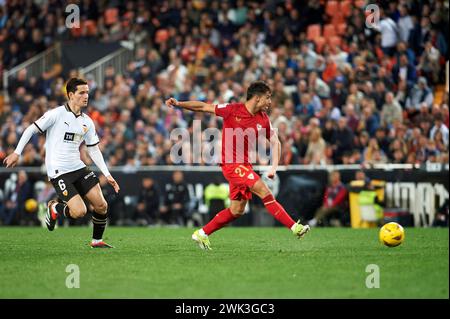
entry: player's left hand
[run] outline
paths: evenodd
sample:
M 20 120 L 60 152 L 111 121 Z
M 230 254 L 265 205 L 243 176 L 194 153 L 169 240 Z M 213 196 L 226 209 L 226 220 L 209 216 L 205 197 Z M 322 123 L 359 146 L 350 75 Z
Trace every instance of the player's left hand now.
M 165 104 L 169 107 L 173 107 L 178 105 L 178 101 L 174 98 L 172 97 L 168 99 L 165 102 Z
M 268 178 L 272 179 L 274 178 L 276 174 L 276 170 L 272 168 L 272 169 L 269 170 L 267 175 L 268 177 Z
M 115 180 L 111 175 L 110 175 L 106 177 L 108 182 L 114 189 L 117 194 L 120 190 L 120 188 L 118 184 Z

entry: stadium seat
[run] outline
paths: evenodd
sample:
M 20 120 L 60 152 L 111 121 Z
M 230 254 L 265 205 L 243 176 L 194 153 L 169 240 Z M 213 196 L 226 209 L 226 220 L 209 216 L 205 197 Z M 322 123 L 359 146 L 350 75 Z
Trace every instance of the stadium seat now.
M 337 34 L 342 36 L 343 35 L 346 33 L 347 24 L 345 23 L 340 23 L 336 25 L 335 25 L 337 33 Z
M 335 25 L 342 23 L 345 23 L 345 17 L 343 13 L 339 11 L 336 12 L 336 13 L 332 15 L 332 19 L 331 22 L 334 26 Z
M 445 93 L 445 85 L 437 85 L 436 88 L 436 90 L 434 94 L 434 104 L 440 104 L 444 101 L 443 100 Z
M 332 0 L 327 2 L 326 3 L 325 12 L 328 16 L 332 17 L 338 12 L 339 8 L 338 1 Z
M 321 25 L 319 24 L 315 24 L 308 26 L 307 31 L 307 39 L 311 41 L 312 41 L 316 38 L 321 36 Z
M 350 0 L 345 0 L 340 3 L 340 7 L 339 11 L 346 17 L 349 17 L 351 15 L 352 11 L 352 4 Z
M 317 36 L 319 37 L 314 38 L 313 40 L 315 44 L 316 49 L 315 51 L 319 53 L 321 53 L 325 44 L 326 44 L 327 40 L 326 41 L 325 37 Z
M 107 9 L 106 9 L 104 14 L 105 22 L 106 25 L 110 25 L 114 24 L 118 21 L 119 15 L 119 10 L 116 8 L 109 8 Z
M 327 39 L 328 43 L 331 46 L 329 47 L 341 46 L 342 42 L 342 40 L 340 36 L 333 36 Z
M 168 37 L 169 37 L 169 33 L 167 29 L 161 29 L 157 31 L 155 35 L 155 42 L 158 43 L 162 43 L 166 41 L 167 41 Z
M 334 25 L 332 24 L 327 24 L 324 26 L 323 33 L 323 37 L 327 39 L 331 37 L 336 35 L 336 31 L 337 31 Z
M 355 0 L 354 3 L 355 7 L 359 8 L 363 8 L 362 9 L 366 6 L 366 0 Z

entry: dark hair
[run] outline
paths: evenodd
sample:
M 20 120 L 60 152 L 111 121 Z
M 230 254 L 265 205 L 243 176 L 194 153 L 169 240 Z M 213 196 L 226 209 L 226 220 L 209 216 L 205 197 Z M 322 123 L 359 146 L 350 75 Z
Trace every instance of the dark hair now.
M 87 85 L 87 83 L 85 80 L 78 78 L 72 78 L 67 82 L 66 87 L 66 91 L 67 97 L 69 97 L 69 93 L 75 93 L 77 89 L 77 86 L 82 85 Z
M 254 97 L 256 95 L 260 96 L 272 91 L 271 90 L 270 88 L 265 82 L 261 81 L 257 81 L 255 82 L 254 82 L 248 87 L 247 92 L 247 101 Z

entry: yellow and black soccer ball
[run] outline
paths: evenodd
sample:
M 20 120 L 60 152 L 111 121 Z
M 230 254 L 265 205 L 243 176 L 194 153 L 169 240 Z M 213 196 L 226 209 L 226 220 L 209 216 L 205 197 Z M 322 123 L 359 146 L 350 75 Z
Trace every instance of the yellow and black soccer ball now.
M 404 228 L 399 224 L 394 222 L 390 222 L 381 227 L 379 234 L 379 238 L 381 242 L 385 245 L 389 247 L 395 247 L 399 245 L 404 241 L 405 237 L 405 233 Z

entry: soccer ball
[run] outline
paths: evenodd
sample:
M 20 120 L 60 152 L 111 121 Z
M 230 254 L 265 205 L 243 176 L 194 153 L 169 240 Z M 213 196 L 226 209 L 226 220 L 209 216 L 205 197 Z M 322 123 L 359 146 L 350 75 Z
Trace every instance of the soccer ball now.
M 403 227 L 399 224 L 394 222 L 390 222 L 386 224 L 380 229 L 379 236 L 380 241 L 385 245 L 389 247 L 395 247 L 399 245 L 403 242 L 405 237 L 405 233 Z

